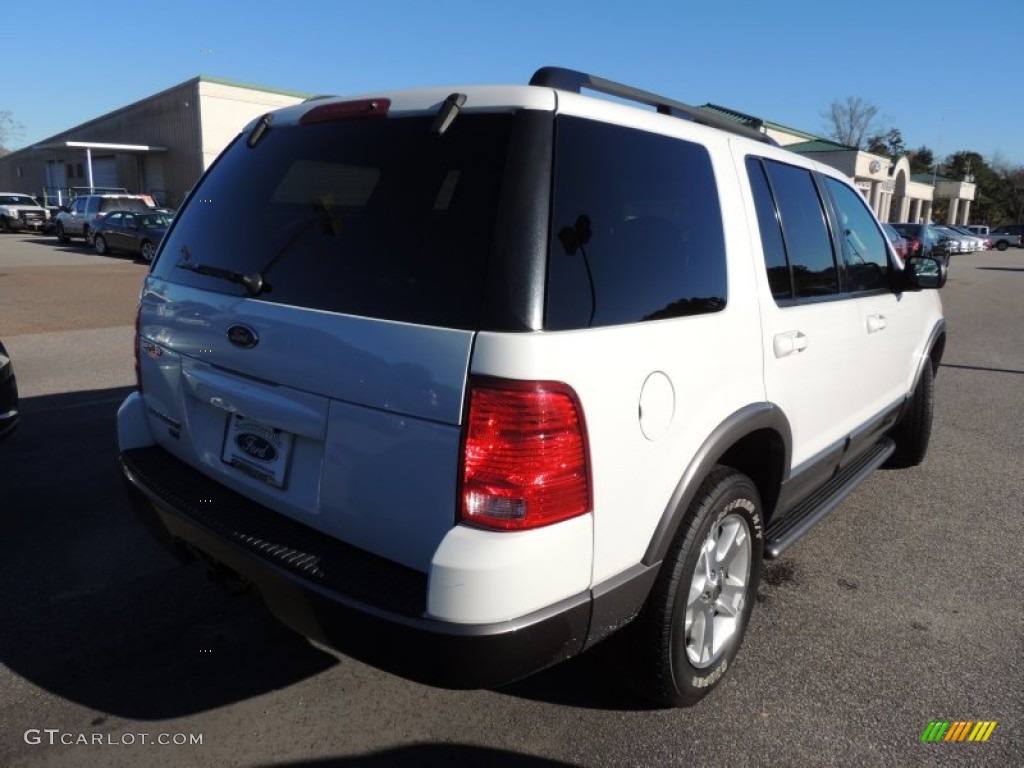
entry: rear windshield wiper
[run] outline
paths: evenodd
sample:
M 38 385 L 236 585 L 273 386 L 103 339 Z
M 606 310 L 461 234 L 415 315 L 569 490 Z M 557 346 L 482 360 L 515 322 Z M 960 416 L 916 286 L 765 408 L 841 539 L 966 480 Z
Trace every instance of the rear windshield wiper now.
M 248 297 L 256 296 L 264 290 L 264 282 L 262 277 L 259 273 L 251 274 L 246 274 L 222 268 L 198 263 L 191 260 L 191 255 L 186 245 L 181 250 L 182 258 L 175 266 L 195 273 L 213 277 L 242 285 L 246 290 Z
M 186 245 L 181 248 L 181 258 L 175 267 L 242 285 L 246 289 L 247 297 L 255 297 L 271 289 L 271 285 L 265 281 L 264 275 L 276 265 L 297 242 L 317 226 L 323 234 L 336 236 L 341 232 L 342 226 L 341 221 L 332 213 L 333 199 L 329 196 L 322 198 L 315 198 L 310 202 L 314 214 L 286 242 L 259 271 L 251 273 L 241 273 L 236 271 L 199 263 L 191 261 L 191 254 Z

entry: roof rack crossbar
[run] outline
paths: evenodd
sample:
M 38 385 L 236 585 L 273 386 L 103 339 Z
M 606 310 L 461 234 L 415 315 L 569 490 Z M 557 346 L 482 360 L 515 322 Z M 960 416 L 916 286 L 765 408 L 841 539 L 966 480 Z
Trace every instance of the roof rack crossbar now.
M 530 81 L 529 85 L 551 87 L 580 94 L 586 89 L 654 107 L 658 113 L 688 120 L 776 146 L 776 141 L 758 130 L 731 122 L 693 106 L 646 91 L 579 71 L 564 68 L 547 66 L 537 70 Z

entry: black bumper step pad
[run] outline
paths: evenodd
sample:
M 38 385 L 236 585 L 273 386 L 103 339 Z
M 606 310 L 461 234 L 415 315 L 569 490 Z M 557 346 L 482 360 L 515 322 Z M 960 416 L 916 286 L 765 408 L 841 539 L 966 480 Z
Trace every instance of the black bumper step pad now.
M 152 500 L 161 515 L 173 514 L 274 565 L 292 572 L 345 600 L 413 618 L 423 616 L 426 607 L 427 575 L 342 542 L 268 509 L 221 485 L 158 447 L 148 447 L 122 452 L 121 461 L 129 480 Z

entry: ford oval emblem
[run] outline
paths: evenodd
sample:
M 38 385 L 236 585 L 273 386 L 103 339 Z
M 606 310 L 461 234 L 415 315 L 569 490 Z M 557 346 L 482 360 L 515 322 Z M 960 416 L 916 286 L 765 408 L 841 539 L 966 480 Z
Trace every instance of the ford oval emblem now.
M 227 329 L 227 339 L 234 345 L 244 349 L 254 348 L 258 343 L 259 338 L 255 331 L 247 326 L 243 325 L 233 325 Z
M 258 435 L 250 433 L 241 433 L 236 436 L 235 441 L 237 446 L 247 455 L 254 459 L 264 462 L 273 462 L 277 457 L 277 452 L 273 445 L 264 438 Z

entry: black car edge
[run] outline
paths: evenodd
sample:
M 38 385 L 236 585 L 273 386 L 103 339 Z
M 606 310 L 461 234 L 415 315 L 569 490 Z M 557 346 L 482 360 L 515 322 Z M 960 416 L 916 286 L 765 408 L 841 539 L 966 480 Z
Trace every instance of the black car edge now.
M 20 419 L 20 413 L 18 405 L 18 393 L 16 380 L 11 361 L 3 344 L 0 341 L 0 441 L 4 440 L 13 433 Z

